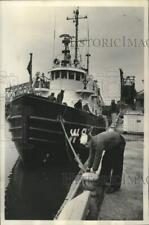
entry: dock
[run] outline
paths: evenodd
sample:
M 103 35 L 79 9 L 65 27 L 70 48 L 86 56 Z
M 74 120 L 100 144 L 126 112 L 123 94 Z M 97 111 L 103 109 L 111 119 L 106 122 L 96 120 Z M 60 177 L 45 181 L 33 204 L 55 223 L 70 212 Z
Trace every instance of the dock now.
M 120 191 L 109 195 L 105 194 L 103 203 L 100 211 L 98 216 L 98 220 L 142 220 L 143 218 L 143 136 L 133 135 L 124 135 L 126 140 L 126 145 L 124 161 L 124 168 L 123 173 L 122 186 Z
M 143 136 L 139 135 L 125 134 L 126 144 L 124 160 L 124 167 L 123 174 L 122 183 L 120 191 L 110 194 L 106 194 L 102 188 L 103 187 L 98 186 L 95 191 L 82 190 L 81 179 L 82 175 L 81 170 L 75 179 L 65 200 L 55 219 L 58 220 L 143 220 Z

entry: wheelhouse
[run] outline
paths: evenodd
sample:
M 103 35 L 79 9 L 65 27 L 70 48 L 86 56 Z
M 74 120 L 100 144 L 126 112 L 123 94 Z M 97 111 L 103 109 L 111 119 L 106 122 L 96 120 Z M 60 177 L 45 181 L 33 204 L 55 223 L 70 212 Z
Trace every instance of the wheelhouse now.
M 82 71 L 80 70 L 72 69 L 72 68 L 68 70 L 67 68 L 67 71 L 65 67 L 64 69 L 60 68 L 62 69 L 56 69 L 51 71 L 50 74 L 50 78 L 53 82 L 53 80 L 61 79 L 65 79 L 79 81 L 83 81 L 85 77 L 85 73 L 82 69 Z

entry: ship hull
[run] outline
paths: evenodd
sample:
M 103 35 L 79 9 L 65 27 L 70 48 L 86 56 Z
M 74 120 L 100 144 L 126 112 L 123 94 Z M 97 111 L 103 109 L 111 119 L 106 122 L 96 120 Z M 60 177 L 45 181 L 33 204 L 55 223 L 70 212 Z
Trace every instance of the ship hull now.
M 16 148 L 22 160 L 26 164 L 31 165 L 47 163 L 56 163 L 60 164 L 68 161 L 72 163 L 74 162 L 74 157 L 64 134 L 60 121 L 60 116 L 63 120 L 64 126 L 66 130 L 68 136 L 76 152 L 80 157 L 82 161 L 86 160 L 88 156 L 88 151 L 80 145 L 79 141 L 81 134 L 88 131 L 90 127 L 93 127 L 93 134 L 99 133 L 105 130 L 105 122 L 102 116 L 95 116 L 86 112 L 74 109 L 74 108 L 59 104 L 50 102 L 47 98 L 36 96 L 30 94 L 26 94 L 18 97 L 11 102 L 9 108 L 9 115 L 8 119 L 10 124 L 10 131 L 12 134 L 12 140 L 15 142 Z

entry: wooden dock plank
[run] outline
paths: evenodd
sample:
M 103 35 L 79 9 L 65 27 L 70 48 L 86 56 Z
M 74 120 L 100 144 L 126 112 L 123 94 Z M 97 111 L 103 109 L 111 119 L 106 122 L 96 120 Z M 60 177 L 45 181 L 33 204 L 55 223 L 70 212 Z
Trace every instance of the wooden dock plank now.
M 90 195 L 90 191 L 85 191 L 79 195 L 78 196 L 74 198 L 66 204 L 58 218 L 58 220 L 83 220 L 85 218 L 87 211 L 87 209 L 89 205 Z

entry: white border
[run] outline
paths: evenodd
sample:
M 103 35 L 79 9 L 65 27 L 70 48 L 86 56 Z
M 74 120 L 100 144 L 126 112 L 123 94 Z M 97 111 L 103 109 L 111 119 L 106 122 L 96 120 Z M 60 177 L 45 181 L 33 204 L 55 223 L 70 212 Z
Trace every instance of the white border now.
M 1 224 L 4 225 L 14 225 L 12 224 L 19 225 L 29 225 L 36 224 L 34 225 L 41 224 L 56 224 L 61 225 L 72 224 L 72 223 L 77 225 L 80 224 L 99 224 L 103 225 L 108 224 L 114 225 L 119 224 L 124 225 L 130 224 L 134 225 L 141 224 L 149 224 L 149 200 L 148 186 L 147 182 L 144 186 L 143 195 L 143 203 L 144 220 L 142 221 L 84 221 L 46 221 L 20 220 L 22 221 L 16 220 L 12 221 L 4 220 L 4 179 L 5 175 L 4 166 L 5 162 L 4 158 L 5 142 L 5 131 L 3 126 L 1 126 L 0 131 L 1 163 Z M 111 1 L 107 0 L 103 1 L 102 0 L 92 1 L 84 0 L 80 1 L 76 0 L 75 1 L 71 0 L 61 1 L 38 1 L 0 1 L 0 11 L 2 6 L 6 6 L 11 4 L 19 6 L 26 5 L 32 6 L 34 5 L 42 7 L 53 6 L 63 6 L 67 7 L 72 6 L 101 7 L 101 6 L 108 7 L 117 7 L 121 6 L 138 7 L 144 7 L 144 29 L 145 39 L 148 39 L 148 0 L 115 0 Z M 144 129 L 145 133 L 145 139 L 144 144 L 145 142 L 144 153 L 144 180 L 148 176 L 149 166 L 148 161 L 149 157 L 148 148 L 149 129 L 148 124 L 149 106 L 148 102 L 149 90 L 149 80 L 148 75 L 149 67 L 148 60 L 149 62 L 148 53 L 148 48 L 145 48 L 144 55 L 144 65 L 145 77 L 144 81 L 145 91 L 145 125 Z M 4 120 L 4 98 L 1 97 L 0 102 L 1 118 L 2 124 Z M 0 79 L 0 86 L 1 94 L 4 90 L 4 86 Z

